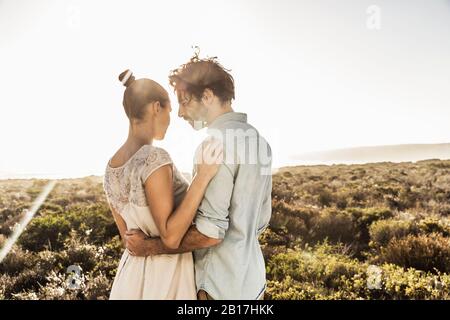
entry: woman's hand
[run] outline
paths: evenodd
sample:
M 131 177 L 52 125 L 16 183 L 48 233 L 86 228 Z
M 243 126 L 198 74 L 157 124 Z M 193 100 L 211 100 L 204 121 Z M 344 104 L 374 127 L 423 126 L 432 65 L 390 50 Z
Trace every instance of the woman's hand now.
M 223 161 L 223 146 L 222 142 L 216 139 L 209 139 L 201 144 L 200 148 L 197 153 L 196 164 L 196 174 L 200 177 L 210 180 L 217 174 L 219 168 Z
M 173 176 L 172 167 L 168 165 L 163 166 L 150 175 L 145 183 L 145 192 L 150 211 L 158 229 L 162 243 L 169 249 L 178 249 L 183 238 L 186 232 L 191 225 L 200 204 L 211 180 L 217 173 L 220 165 L 223 161 L 223 152 L 222 143 L 216 140 L 211 139 L 204 143 L 197 149 L 195 161 L 196 163 L 196 174 L 183 199 L 179 206 L 174 211 L 174 201 Z M 135 246 L 132 235 L 127 234 L 127 245 L 132 254 L 138 254 L 139 245 Z M 145 242 L 147 247 L 149 242 L 139 238 L 137 242 Z

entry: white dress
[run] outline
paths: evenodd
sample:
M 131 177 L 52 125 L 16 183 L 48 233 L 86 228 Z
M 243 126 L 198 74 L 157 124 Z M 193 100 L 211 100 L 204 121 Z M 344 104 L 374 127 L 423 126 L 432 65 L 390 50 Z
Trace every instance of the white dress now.
M 122 217 L 125 221 L 128 229 L 139 229 L 149 236 L 154 237 L 160 235 L 148 206 L 145 194 L 144 183 L 149 176 L 157 169 L 164 165 L 171 164 L 173 169 L 173 181 L 175 201 L 175 206 L 179 205 L 184 196 L 189 183 L 173 164 L 169 155 L 164 149 L 144 144 L 123 166 L 111 168 L 109 161 L 105 171 L 104 182 L 104 188 L 108 202 Z M 145 257 L 132 256 L 125 250 L 119 263 L 116 276 L 114 280 L 109 299 L 192 299 L 196 299 L 196 292 L 193 257 L 192 253 L 176 254 L 168 254 Z

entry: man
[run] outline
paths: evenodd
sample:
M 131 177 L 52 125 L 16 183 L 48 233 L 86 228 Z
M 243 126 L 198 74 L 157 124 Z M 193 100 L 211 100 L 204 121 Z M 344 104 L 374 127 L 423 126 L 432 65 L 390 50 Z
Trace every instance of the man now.
M 268 225 L 271 215 L 271 191 L 272 187 L 271 166 L 271 150 L 269 145 L 253 126 L 247 123 L 247 114 L 233 112 L 231 104 L 235 97 L 233 77 L 213 58 L 203 59 L 194 56 L 190 61 L 172 72 L 169 78 L 178 98 L 179 106 L 178 115 L 187 121 L 196 129 L 207 126 L 209 135 L 221 140 L 224 146 L 224 161 L 217 174 L 209 184 L 203 200 L 199 207 L 194 223 L 185 235 L 179 248 L 174 250 L 167 249 L 158 238 L 148 239 L 140 231 L 128 231 L 127 236 L 127 247 L 137 254 L 143 256 L 194 251 L 196 282 L 199 299 L 263 299 L 266 283 L 265 265 L 258 238 Z

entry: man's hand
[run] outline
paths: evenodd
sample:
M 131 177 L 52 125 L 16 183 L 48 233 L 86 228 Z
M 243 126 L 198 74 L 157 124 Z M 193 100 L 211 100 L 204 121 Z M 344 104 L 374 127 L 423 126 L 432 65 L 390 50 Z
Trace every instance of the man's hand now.
M 132 256 L 138 256 L 145 257 L 151 254 L 147 244 L 148 241 L 145 241 L 150 238 L 143 232 L 139 229 L 132 229 L 125 232 L 125 244 L 126 248 Z
M 153 238 L 149 237 L 139 229 L 133 229 L 125 232 L 125 246 L 131 255 L 136 256 L 141 256 L 143 257 L 164 254 L 176 254 L 190 252 L 195 251 L 193 250 L 208 248 L 220 244 L 221 240 L 210 238 L 200 233 L 195 226 L 191 226 L 187 233 L 184 237 L 180 247 L 177 249 L 168 249 L 163 243 L 160 238 L 157 237 Z

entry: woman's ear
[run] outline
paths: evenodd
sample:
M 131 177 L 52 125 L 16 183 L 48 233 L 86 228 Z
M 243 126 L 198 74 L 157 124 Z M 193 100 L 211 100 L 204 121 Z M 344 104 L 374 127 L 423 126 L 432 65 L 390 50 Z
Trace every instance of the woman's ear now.
M 155 116 L 159 114 L 161 110 L 161 106 L 159 101 L 155 101 L 150 104 L 150 109 L 152 114 Z
M 159 114 L 162 108 L 161 103 L 158 101 L 157 100 L 154 104 L 156 109 L 156 114 Z

